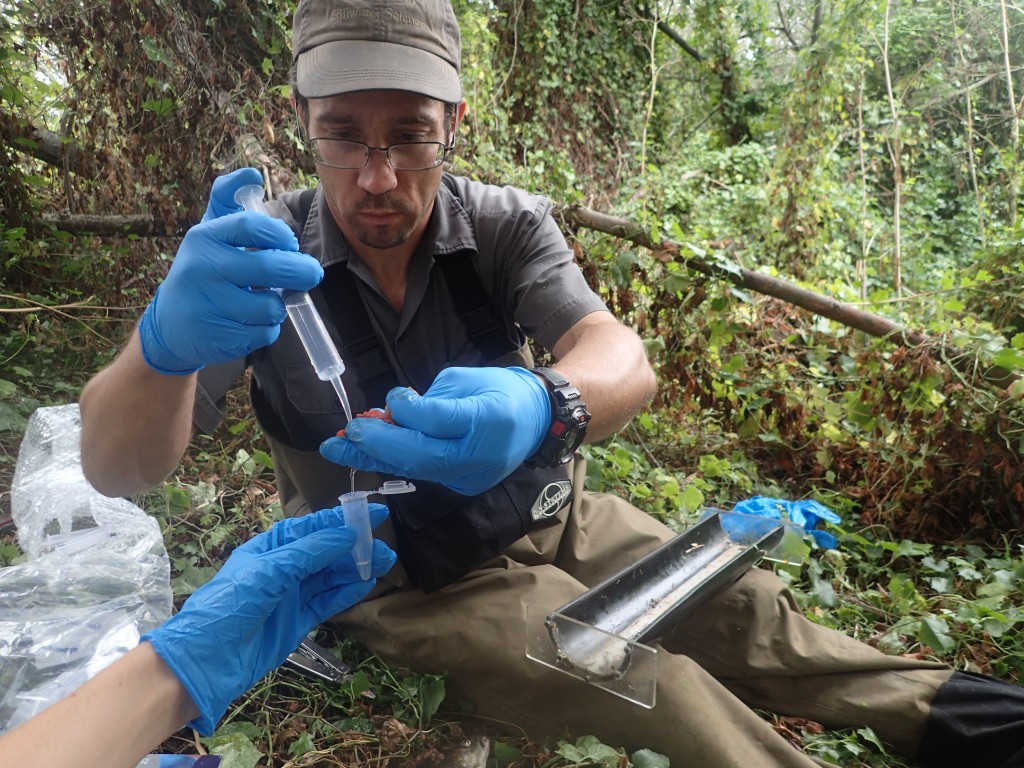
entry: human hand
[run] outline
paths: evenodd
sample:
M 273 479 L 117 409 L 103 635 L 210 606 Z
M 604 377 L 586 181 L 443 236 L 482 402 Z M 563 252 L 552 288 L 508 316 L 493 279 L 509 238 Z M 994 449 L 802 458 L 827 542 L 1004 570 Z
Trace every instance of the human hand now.
M 263 185 L 263 177 L 259 170 L 249 167 L 245 167 L 216 178 L 213 183 L 207 208 L 201 221 L 206 222 L 229 214 L 241 212 L 243 208 L 235 199 L 236 192 L 242 187 L 252 185 Z
M 211 734 L 230 703 L 271 670 L 280 665 L 314 626 L 357 603 L 373 588 L 376 578 L 388 572 L 397 557 L 382 541 L 374 541 L 370 580 L 361 580 L 351 553 L 356 533 L 344 526 L 341 506 L 298 518 L 286 519 L 236 549 L 215 577 L 189 598 L 178 613 L 162 625 L 143 636 L 180 681 L 201 713 L 190 724 L 205 736 Z M 387 517 L 387 507 L 370 503 L 371 522 L 375 527 Z
M 355 418 L 345 428 L 345 436 L 327 439 L 319 449 L 325 458 L 340 465 L 415 479 L 433 480 L 463 495 L 477 495 L 495 486 L 538 449 L 552 421 L 551 407 L 547 388 L 534 373 L 522 368 L 456 368 L 443 369 L 423 396 L 406 387 L 389 391 L 386 401 L 395 424 L 376 419 Z
M 192 374 L 202 367 L 242 357 L 253 350 L 274 343 L 287 314 L 279 292 L 253 289 L 253 285 L 305 291 L 320 282 L 324 271 L 313 257 L 298 252 L 297 238 L 284 222 L 258 213 L 244 212 L 210 219 L 191 228 L 184 237 L 171 268 L 139 322 L 138 330 L 144 359 L 157 372 L 170 375 Z

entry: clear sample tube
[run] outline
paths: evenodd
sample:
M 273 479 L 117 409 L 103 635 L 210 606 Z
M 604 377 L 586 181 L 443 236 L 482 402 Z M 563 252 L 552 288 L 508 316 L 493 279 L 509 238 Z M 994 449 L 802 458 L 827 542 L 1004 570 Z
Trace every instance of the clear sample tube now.
M 367 498 L 370 492 L 362 491 L 356 491 L 343 494 L 339 498 L 342 506 L 345 525 L 353 530 L 356 535 L 356 541 L 352 553 L 360 578 L 366 580 L 370 578 L 371 569 L 372 537 Z
M 236 203 L 242 206 L 244 210 L 256 212 L 266 215 L 267 213 L 264 203 L 264 189 L 262 185 L 254 184 L 240 187 L 235 193 L 234 198 Z
M 339 496 L 342 508 L 345 525 L 356 533 L 356 541 L 352 553 L 360 577 L 365 580 L 370 578 L 372 553 L 372 534 L 367 497 L 375 493 L 385 495 L 411 493 L 416 490 L 415 485 L 403 480 L 385 481 L 382 487 L 374 491 L 352 491 Z
M 348 422 L 352 419 L 351 407 L 341 377 L 345 366 L 309 294 L 302 291 L 281 291 L 287 313 L 320 380 L 330 382 L 340 402 Z M 235 202 L 242 206 L 244 210 L 267 214 L 264 202 L 264 188 L 260 185 L 245 185 L 237 190 L 234 196 Z

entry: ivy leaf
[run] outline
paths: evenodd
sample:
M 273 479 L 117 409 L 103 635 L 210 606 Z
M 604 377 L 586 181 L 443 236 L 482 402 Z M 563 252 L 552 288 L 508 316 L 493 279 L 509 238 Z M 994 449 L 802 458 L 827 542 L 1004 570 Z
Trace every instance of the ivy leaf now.
M 834 606 L 836 602 L 836 596 L 834 588 L 829 581 L 822 579 L 814 580 L 814 592 L 818 602 L 821 606 L 829 608 Z
M 11 404 L 0 401 L 0 432 L 24 432 L 29 421 Z
M 685 510 L 689 513 L 696 512 L 704 503 L 704 494 L 692 484 L 686 487 L 682 493 L 682 499 Z
M 212 566 L 198 566 L 193 563 L 180 561 L 175 565 L 180 567 L 180 575 L 172 580 L 173 591 L 177 595 L 190 595 L 212 579 L 218 569 Z
M 560 742 L 556 754 L 576 764 L 592 764 L 605 765 L 611 768 L 618 765 L 619 759 L 619 753 L 614 749 L 604 744 L 592 735 L 580 737 L 574 745 L 566 742 Z
M 446 693 L 444 680 L 442 676 L 432 675 L 426 675 L 420 682 L 419 688 L 422 704 L 422 721 L 424 725 L 430 721 L 444 700 Z
M 1014 349 L 1008 348 L 1004 348 L 997 353 L 993 358 L 993 363 L 998 366 L 1008 370 L 1024 369 L 1024 354 Z
M 957 643 L 948 635 L 948 626 L 943 619 L 936 617 L 927 617 L 920 621 L 917 635 L 917 639 L 936 652 L 949 653 L 955 649 Z
M 165 116 L 174 110 L 175 106 L 174 100 L 167 98 L 160 98 L 162 99 L 149 100 L 142 103 L 142 108 L 155 114 L 159 117 Z
M 642 749 L 632 754 L 630 760 L 635 768 L 670 768 L 670 761 L 668 757 L 664 755 L 648 749 Z
M 288 754 L 296 757 L 300 757 L 315 750 L 315 745 L 309 731 L 304 731 L 301 735 L 290 744 L 288 748 Z
M 239 722 L 228 724 L 218 729 L 211 737 L 202 740 L 204 745 L 211 753 L 221 756 L 220 768 L 253 768 L 263 760 L 263 755 L 255 746 L 252 739 L 261 737 L 262 733 L 259 728 L 251 723 Z
M 501 741 L 495 741 L 492 746 L 494 759 L 500 768 L 504 768 L 522 757 L 522 750 L 514 746 L 505 743 Z
M 266 468 L 272 470 L 273 468 L 273 459 L 268 453 L 262 450 L 257 449 L 253 452 L 252 457 L 253 461 Z

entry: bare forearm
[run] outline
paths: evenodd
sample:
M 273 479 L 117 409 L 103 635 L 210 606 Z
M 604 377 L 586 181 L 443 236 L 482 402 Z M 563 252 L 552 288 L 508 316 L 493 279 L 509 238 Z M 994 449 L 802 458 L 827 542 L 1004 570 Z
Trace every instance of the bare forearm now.
M 191 418 L 196 382 L 196 375 L 170 376 L 157 373 L 148 367 L 143 359 L 137 335 L 133 335 L 126 347 L 114 362 L 95 376 L 84 388 L 80 400 L 82 419 L 82 461 L 85 475 L 98 491 L 109 496 L 124 496 L 146 490 L 159 483 L 175 469 L 186 449 L 191 435 Z
M 586 316 L 559 340 L 553 351 L 557 359 L 555 366 L 579 390 L 593 417 L 587 432 L 587 441 L 599 441 L 612 435 L 628 422 L 653 396 L 656 390 L 656 379 L 648 361 L 642 342 L 635 332 L 603 312 Z
M 4 763 L 22 768 L 82 768 L 86 766 L 103 766 L 107 768 L 132 768 L 144 756 L 198 714 L 196 707 L 175 676 L 147 643 L 142 643 L 80 688 L 27 722 L 0 736 L 0 752 L 4 757 Z

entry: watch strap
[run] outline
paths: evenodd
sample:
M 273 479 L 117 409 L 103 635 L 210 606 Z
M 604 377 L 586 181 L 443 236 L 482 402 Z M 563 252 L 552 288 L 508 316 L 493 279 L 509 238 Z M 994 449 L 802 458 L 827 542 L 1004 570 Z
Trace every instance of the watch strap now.
M 547 387 L 551 405 L 552 422 L 537 452 L 526 461 L 529 466 L 544 467 L 560 466 L 570 460 L 576 448 L 582 443 L 591 415 L 587 410 L 578 389 L 572 386 L 564 375 L 551 368 L 539 367 L 530 370 L 543 379 Z

